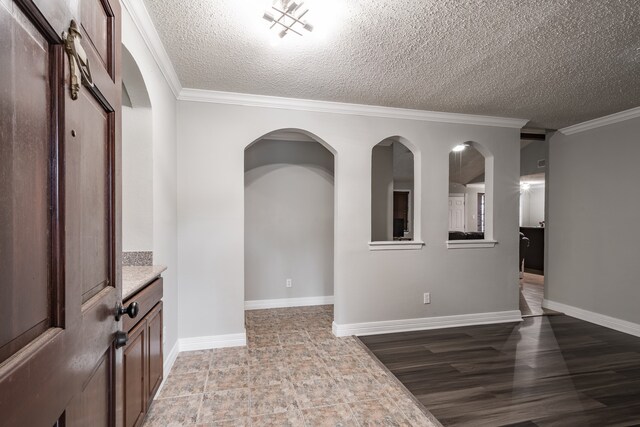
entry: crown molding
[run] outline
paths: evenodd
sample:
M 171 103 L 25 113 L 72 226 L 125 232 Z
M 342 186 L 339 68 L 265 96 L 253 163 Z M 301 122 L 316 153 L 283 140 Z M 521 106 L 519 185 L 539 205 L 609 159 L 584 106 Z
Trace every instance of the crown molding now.
M 581 132 L 616 123 L 635 118 L 640 117 L 640 107 L 636 107 L 631 109 L 616 113 L 606 116 L 570 126 L 558 130 L 565 135 L 570 135 Z
M 177 74 L 160 38 L 151 18 L 142 0 L 121 0 L 123 5 L 129 13 L 133 20 L 145 43 L 149 49 L 155 61 L 160 69 L 175 97 L 178 98 L 182 90 L 182 86 Z
M 346 103 L 300 99 L 248 94 L 187 88 L 183 88 L 177 100 L 186 101 L 258 107 L 275 108 L 302 111 L 365 116 L 385 118 L 415 120 L 502 127 L 521 129 L 529 120 L 521 119 L 440 112 Z

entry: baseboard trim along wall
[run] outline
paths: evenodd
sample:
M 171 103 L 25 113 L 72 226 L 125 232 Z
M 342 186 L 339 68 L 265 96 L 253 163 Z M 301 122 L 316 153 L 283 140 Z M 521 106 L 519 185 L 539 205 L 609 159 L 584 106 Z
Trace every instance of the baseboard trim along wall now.
M 246 346 L 246 332 L 244 333 L 210 336 L 206 336 L 186 338 L 179 339 L 179 352 L 213 349 L 220 348 L 242 346 Z
M 360 336 L 369 335 L 413 331 L 477 325 L 500 323 L 517 322 L 523 321 L 519 310 L 508 311 L 470 314 L 435 317 L 386 321 L 366 322 L 367 323 L 339 324 L 333 323 L 333 334 L 339 337 L 354 335 Z
M 597 313 L 576 307 L 561 303 L 545 299 L 543 299 L 542 307 L 561 312 L 569 316 L 573 317 L 602 326 L 632 335 L 640 337 L 640 324 L 638 324 L 620 319 Z
M 260 300 L 245 301 L 245 310 L 265 309 L 291 307 L 303 306 L 326 305 L 334 303 L 334 296 L 320 296 L 316 297 L 292 298 Z
M 177 358 L 179 351 L 179 343 L 177 340 L 172 348 L 166 356 L 163 366 L 163 379 L 156 395 L 159 396 L 161 391 L 172 368 Z

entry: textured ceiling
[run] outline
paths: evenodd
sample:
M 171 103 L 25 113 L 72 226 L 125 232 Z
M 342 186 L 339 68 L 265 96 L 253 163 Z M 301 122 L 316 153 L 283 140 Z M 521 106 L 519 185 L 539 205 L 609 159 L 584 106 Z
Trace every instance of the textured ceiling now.
M 640 102 L 640 0 L 309 0 L 305 2 L 311 9 L 307 17 L 316 30 L 301 37 L 291 33 L 276 46 L 261 13 L 271 5 L 271 0 L 144 0 L 184 87 L 318 100 L 531 119 L 530 126 L 556 129 L 638 106 Z

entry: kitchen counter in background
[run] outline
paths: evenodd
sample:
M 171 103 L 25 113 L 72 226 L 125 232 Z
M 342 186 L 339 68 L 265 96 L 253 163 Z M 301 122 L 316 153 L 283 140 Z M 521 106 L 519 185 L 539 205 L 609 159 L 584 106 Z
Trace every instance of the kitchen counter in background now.
M 122 266 L 122 299 L 125 300 L 132 295 L 159 276 L 163 272 L 168 268 L 166 266 L 158 265 L 152 266 Z

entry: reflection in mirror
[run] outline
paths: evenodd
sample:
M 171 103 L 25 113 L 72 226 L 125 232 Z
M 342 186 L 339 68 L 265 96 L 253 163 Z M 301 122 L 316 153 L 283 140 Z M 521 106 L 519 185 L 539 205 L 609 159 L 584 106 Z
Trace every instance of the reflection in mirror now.
M 400 142 L 397 136 L 383 140 L 372 149 L 372 217 L 372 241 L 380 241 L 403 240 L 410 241 L 414 239 L 414 156 L 410 149 Z
M 485 220 L 486 216 L 485 189 L 485 157 L 474 147 L 474 143 L 468 142 L 456 146 L 449 154 L 449 199 L 448 203 L 449 209 L 449 240 L 460 240 L 485 239 Z

